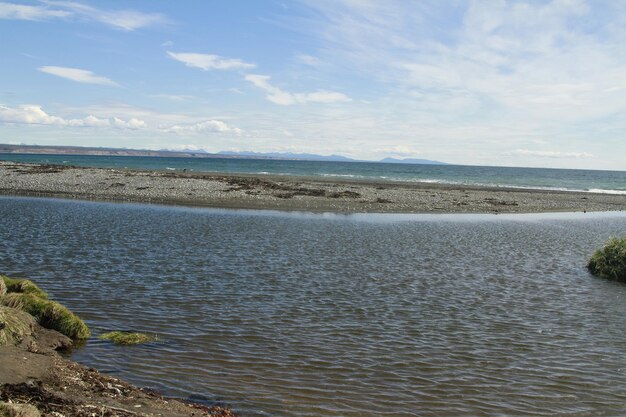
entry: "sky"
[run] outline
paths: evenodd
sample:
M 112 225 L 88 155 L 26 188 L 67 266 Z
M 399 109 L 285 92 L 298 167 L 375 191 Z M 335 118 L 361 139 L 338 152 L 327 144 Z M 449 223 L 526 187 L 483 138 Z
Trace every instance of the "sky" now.
M 603 0 L 506 1 L 502 0 L 384 0 L 209 0 L 0 1 L 0 143 L 115 147 L 181 150 L 283 152 L 338 154 L 358 159 L 423 158 L 458 164 L 626 170 L 626 2 Z

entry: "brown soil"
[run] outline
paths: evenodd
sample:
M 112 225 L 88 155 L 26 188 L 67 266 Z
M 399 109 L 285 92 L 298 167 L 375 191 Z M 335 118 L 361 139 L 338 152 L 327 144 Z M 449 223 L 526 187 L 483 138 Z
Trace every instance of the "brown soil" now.
M 17 346 L 0 347 L 0 400 L 6 402 L 31 404 L 36 407 L 43 416 L 59 417 L 59 413 L 66 417 L 125 416 L 160 416 L 164 417 L 187 416 L 207 416 L 232 417 L 237 415 L 229 409 L 217 406 L 209 407 L 165 398 L 153 392 L 142 390 L 120 380 L 100 373 L 96 369 L 91 369 L 65 359 L 56 353 L 34 353 Z

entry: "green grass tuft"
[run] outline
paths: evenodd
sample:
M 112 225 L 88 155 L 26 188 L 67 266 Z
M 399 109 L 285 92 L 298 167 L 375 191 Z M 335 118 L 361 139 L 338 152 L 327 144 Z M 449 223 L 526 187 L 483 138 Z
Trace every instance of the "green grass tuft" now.
M 35 284 L 31 281 L 26 279 L 17 279 L 11 278 L 0 274 L 0 278 L 4 281 L 8 293 L 18 293 L 31 294 L 43 299 L 47 299 L 48 297 L 47 293 L 42 290 Z
M 32 333 L 35 326 L 35 319 L 30 315 L 25 312 L 6 307 L 0 306 L 0 346 L 18 344 L 24 339 L 24 337 Z
M 87 339 L 90 335 L 90 331 L 83 321 L 64 306 L 56 302 L 41 298 L 31 293 L 9 293 L 0 301 L 4 306 L 15 308 L 26 312 L 32 315 L 41 326 L 58 331 L 63 334 L 73 339 Z
M 135 345 L 155 341 L 157 340 L 156 336 L 139 333 L 119 331 L 113 331 L 100 335 L 99 339 L 105 340 L 109 340 L 116 344 L 127 345 Z
M 612 238 L 600 249 L 593 254 L 588 263 L 588 268 L 591 273 L 599 277 L 622 282 L 626 282 L 626 237 L 624 238 Z

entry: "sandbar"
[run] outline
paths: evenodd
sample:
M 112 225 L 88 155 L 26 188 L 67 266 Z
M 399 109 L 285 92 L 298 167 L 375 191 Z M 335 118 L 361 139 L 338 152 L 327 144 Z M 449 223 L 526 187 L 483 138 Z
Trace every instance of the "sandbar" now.
M 89 168 L 60 165 L 34 164 L 0 161 L 0 195 L 52 197 L 87 200 L 166 204 L 220 208 L 352 213 L 520 213 L 606 211 L 626 210 L 626 195 L 603 194 L 599 193 L 469 186 L 411 182 L 384 182 L 328 179 L 288 176 L 182 172 L 178 171 L 150 171 L 102 168 Z

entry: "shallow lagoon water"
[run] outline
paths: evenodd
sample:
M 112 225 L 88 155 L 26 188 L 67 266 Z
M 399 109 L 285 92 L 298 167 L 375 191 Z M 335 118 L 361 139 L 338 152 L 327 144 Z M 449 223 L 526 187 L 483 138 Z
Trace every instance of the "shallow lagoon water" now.
M 127 348 L 94 339 L 73 353 L 71 358 L 143 386 L 159 389 L 165 394 L 228 403 L 245 416 L 502 416 L 553 415 L 584 416 L 625 415 L 626 405 L 626 286 L 594 278 L 584 269 L 587 257 L 609 237 L 626 233 L 626 214 L 469 215 L 343 215 L 237 211 L 0 197 L 0 270 L 8 274 L 31 277 L 60 301 L 84 317 L 96 334 L 109 330 L 125 329 L 158 334 L 162 342 Z

